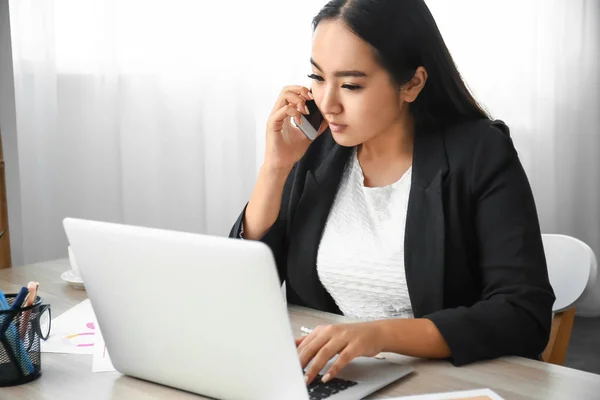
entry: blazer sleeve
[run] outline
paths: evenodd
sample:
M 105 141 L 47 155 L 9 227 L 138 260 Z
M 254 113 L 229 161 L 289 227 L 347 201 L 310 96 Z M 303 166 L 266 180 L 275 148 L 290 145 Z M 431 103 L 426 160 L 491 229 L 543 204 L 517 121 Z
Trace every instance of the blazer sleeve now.
M 259 240 L 269 246 L 273 254 L 281 283 L 286 280 L 287 239 L 289 212 L 289 202 L 295 175 L 296 175 L 297 163 L 291 171 L 285 183 L 278 217 L 275 222 Z M 228 237 L 233 238 L 242 239 L 243 224 L 246 210 L 248 204 L 246 204 L 238 218 L 234 224 Z
M 482 286 L 481 300 L 470 307 L 464 307 L 442 310 L 425 316 L 435 324 L 451 350 L 451 361 L 458 366 L 481 360 L 510 355 L 537 357 L 543 352 L 549 339 L 552 316 L 552 308 L 555 298 L 549 279 L 537 213 L 531 188 L 510 137 L 494 127 L 483 133 L 472 160 L 471 179 L 471 195 L 475 203 L 473 219 L 477 239 L 479 264 Z

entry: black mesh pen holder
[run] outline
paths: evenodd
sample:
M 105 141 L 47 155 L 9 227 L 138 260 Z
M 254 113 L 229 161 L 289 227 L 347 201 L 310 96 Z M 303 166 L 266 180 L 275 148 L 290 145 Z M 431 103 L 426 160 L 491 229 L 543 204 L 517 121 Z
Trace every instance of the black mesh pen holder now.
M 41 376 L 41 364 L 40 343 L 41 339 L 47 339 L 50 329 L 50 306 L 42 303 L 42 298 L 38 296 L 32 306 L 20 308 L 13 310 L 0 310 L 0 387 L 19 385 L 33 381 Z M 10 307 L 16 299 L 16 294 L 7 294 L 6 298 Z

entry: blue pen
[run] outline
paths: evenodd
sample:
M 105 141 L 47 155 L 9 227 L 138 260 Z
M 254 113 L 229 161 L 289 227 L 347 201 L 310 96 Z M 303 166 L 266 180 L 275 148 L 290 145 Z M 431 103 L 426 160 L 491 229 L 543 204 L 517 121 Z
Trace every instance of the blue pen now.
M 28 288 L 24 287 L 22 287 L 16 297 L 10 309 L 12 310 L 16 310 L 20 308 L 21 308 L 22 305 L 28 293 Z
M 8 310 L 9 308 L 8 302 L 7 301 L 2 291 L 0 289 L 0 310 Z
M 15 299 L 13 303 L 9 308 L 8 302 L 3 294 L 0 297 L 0 310 L 8 310 L 15 311 L 19 309 L 25 298 L 28 292 L 27 288 L 21 288 Z M 4 315 L 0 317 L 0 333 L 5 332 L 6 326 L 11 320 L 10 315 Z
M 34 372 L 34 367 L 24 346 L 22 341 L 21 341 L 16 328 L 11 319 L 11 314 L 0 315 L 0 339 L 5 338 L 19 362 L 19 365 L 24 375 L 28 375 Z M 22 288 L 16 298 L 13 304 L 10 308 L 11 311 L 17 310 L 23 302 L 28 292 L 28 288 Z M 9 310 L 8 303 L 2 291 L 0 289 L 0 310 Z M 21 298 L 19 303 L 19 297 Z M 8 329 L 6 326 L 8 323 Z
M 15 299 L 13 303 L 9 308 L 8 302 L 4 294 L 0 291 L 1 296 L 0 297 L 0 310 L 9 310 L 14 311 L 20 308 L 20 304 L 22 304 L 28 292 L 28 288 L 21 288 Z M 0 323 L 0 332 L 4 332 L 6 322 L 10 319 L 5 319 L 7 320 Z M 3 318 L 4 320 L 4 315 Z

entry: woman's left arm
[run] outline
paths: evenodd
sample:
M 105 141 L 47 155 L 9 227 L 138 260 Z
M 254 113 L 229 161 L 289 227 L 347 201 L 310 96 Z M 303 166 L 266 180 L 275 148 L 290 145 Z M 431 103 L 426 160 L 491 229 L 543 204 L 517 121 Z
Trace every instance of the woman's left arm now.
M 456 365 L 462 365 L 479 360 L 495 358 L 507 355 L 534 357 L 542 353 L 548 341 L 552 317 L 552 307 L 555 297 L 549 280 L 536 207 L 530 186 L 510 137 L 491 126 L 488 131 L 483 132 L 473 158 L 471 170 L 472 198 L 476 201 L 473 217 L 478 243 L 478 264 L 481 276 L 482 288 L 481 300 L 470 307 L 463 307 L 441 310 L 425 317 L 434 323 L 450 349 L 452 362 Z

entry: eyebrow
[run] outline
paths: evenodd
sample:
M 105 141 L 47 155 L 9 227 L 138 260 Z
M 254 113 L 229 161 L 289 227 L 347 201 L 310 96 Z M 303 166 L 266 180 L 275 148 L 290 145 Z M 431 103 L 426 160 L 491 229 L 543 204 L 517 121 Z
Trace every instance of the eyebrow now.
M 361 71 L 355 70 L 348 70 L 346 71 L 336 71 L 334 74 L 335 77 L 365 77 L 368 75 L 367 74 Z M 311 58 L 310 60 L 311 64 L 315 66 L 319 71 L 323 72 L 323 71 L 315 61 Z

